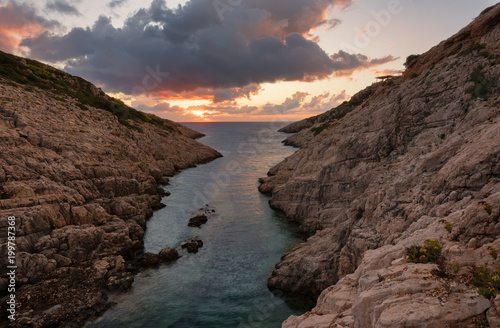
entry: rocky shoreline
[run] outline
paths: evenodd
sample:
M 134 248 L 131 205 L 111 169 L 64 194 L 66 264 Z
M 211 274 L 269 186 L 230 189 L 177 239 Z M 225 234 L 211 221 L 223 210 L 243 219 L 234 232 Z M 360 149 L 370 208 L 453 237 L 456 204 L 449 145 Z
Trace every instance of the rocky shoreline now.
M 82 104 L 83 100 L 67 96 L 79 92 L 40 89 L 35 85 L 20 84 L 0 75 L 0 164 L 0 255 L 7 259 L 6 234 L 10 215 L 16 217 L 16 320 L 7 323 L 12 327 L 39 327 L 82 326 L 86 320 L 102 313 L 109 307 L 108 293 L 129 289 L 140 266 L 146 222 L 155 209 L 162 208 L 161 198 L 166 193 L 160 186 L 169 182 L 164 177 L 173 175 L 180 170 L 210 161 L 221 156 L 218 152 L 193 140 L 203 135 L 179 124 L 150 115 L 139 114 L 126 107 L 121 108 L 135 115 L 143 115 L 139 119 L 118 117 L 110 100 L 102 91 L 89 83 L 41 65 L 52 74 L 51 80 L 64 79 L 62 84 L 85 89 L 106 106 L 111 103 L 111 108 L 104 109 Z M 6 263 L 2 261 L 0 284 L 1 302 L 0 311 L 6 313 L 7 284 Z M 37 70 L 18 57 L 20 72 L 30 77 Z
M 298 222 L 308 239 L 287 252 L 268 279 L 269 288 L 318 299 L 316 307 L 302 316 L 289 318 L 282 327 L 478 327 L 482 324 L 499 327 L 500 286 L 495 283 L 500 265 L 497 253 L 500 248 L 500 87 L 500 4 L 483 12 L 475 21 L 455 35 L 407 64 L 403 77 L 396 77 L 374 84 L 337 108 L 326 113 L 288 126 L 282 131 L 296 133 L 284 142 L 302 148 L 270 170 L 268 177 L 261 179 L 261 192 L 273 195 L 269 204 L 285 213 L 288 219 Z M 429 261 L 425 242 L 439 248 L 439 258 Z M 410 258 L 412 247 L 423 254 Z

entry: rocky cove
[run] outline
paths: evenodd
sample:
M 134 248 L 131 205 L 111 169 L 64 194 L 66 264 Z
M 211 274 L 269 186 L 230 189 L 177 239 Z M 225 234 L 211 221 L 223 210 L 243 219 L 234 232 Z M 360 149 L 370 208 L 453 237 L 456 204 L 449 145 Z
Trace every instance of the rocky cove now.
M 282 128 L 282 132 L 293 133 L 284 143 L 301 148 L 269 171 L 268 176 L 261 179 L 260 192 L 271 195 L 270 205 L 298 224 L 307 241 L 295 245 L 285 253 L 267 280 L 268 288 L 316 300 L 316 307 L 305 314 L 288 317 L 282 327 L 463 327 L 500 326 L 500 288 L 494 279 L 499 276 L 500 224 L 500 91 L 500 4 L 485 10 L 473 23 L 424 54 L 412 57 L 402 77 L 392 77 L 372 85 L 331 111 Z M 10 224 L 8 218 L 15 217 L 17 273 L 17 318 L 12 327 L 77 327 L 110 309 L 110 294 L 129 289 L 144 260 L 144 239 L 147 220 L 162 207 L 163 186 L 178 171 L 219 158 L 222 154 L 194 140 L 203 135 L 182 125 L 134 110 L 89 83 L 37 62 L 1 53 L 0 96 L 0 206 L 1 256 L 7 258 L 6 232 Z M 2 313 L 6 313 L 8 279 L 6 265 L 2 261 L 0 287 Z M 146 255 L 147 263 L 157 264 L 159 257 Z M 439 254 L 434 260 L 429 252 L 432 246 Z

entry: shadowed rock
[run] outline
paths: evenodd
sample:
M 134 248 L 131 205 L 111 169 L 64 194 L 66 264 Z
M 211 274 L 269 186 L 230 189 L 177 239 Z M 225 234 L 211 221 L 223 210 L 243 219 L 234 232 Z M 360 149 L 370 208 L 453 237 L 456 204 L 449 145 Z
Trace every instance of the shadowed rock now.
M 194 217 L 189 220 L 188 226 L 193 227 L 199 227 L 203 224 L 207 223 L 208 219 L 209 218 L 205 215 L 199 215 Z
M 182 249 L 186 249 L 188 252 L 189 253 L 197 253 L 200 248 L 203 247 L 203 243 L 201 240 L 197 239 L 191 239 L 187 241 L 182 243 L 181 246 Z
M 179 258 L 180 257 L 177 250 L 169 248 L 166 248 L 162 250 L 159 254 L 163 262 L 170 262 L 175 260 Z

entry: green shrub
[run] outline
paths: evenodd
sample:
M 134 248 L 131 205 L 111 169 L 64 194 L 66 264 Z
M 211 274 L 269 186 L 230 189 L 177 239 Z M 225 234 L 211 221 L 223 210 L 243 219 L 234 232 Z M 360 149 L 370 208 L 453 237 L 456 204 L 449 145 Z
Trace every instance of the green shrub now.
M 460 57 L 468 55 L 476 51 L 480 51 L 485 49 L 486 47 L 486 45 L 478 42 L 474 42 L 466 49 L 460 52 L 458 55 Z
M 418 77 L 420 75 L 417 73 L 413 73 L 410 75 L 410 79 L 414 79 Z
M 495 272 L 489 269 L 482 266 L 477 266 L 472 268 L 472 277 L 471 284 L 478 288 L 480 294 L 489 299 L 490 299 L 496 296 L 500 290 L 500 266 Z
M 28 67 L 33 73 L 34 74 L 39 77 L 46 80 L 55 80 L 55 78 L 49 72 L 42 68 L 29 64 Z
M 491 249 L 490 252 L 490 254 L 493 258 L 494 259 L 496 260 L 498 257 L 498 256 L 500 249 L 498 248 L 494 248 L 496 249 Z
M 451 268 L 454 273 L 457 274 L 460 270 L 460 265 L 452 262 L 451 261 L 450 266 Z
M 83 104 L 79 103 L 77 103 L 76 106 L 78 106 L 80 108 L 85 111 L 88 111 L 88 107 Z
M 442 244 L 436 240 L 432 239 L 425 239 L 423 246 L 412 246 L 406 250 L 406 255 L 408 259 L 408 262 L 413 263 L 437 263 L 441 255 Z
M 141 132 L 143 132 L 143 130 L 141 128 L 131 124 L 130 123 L 127 119 L 118 119 L 119 123 L 120 123 L 128 128 Z
M 484 15 L 485 14 L 491 10 L 496 6 L 494 5 L 489 7 L 488 7 L 481 12 L 480 15 Z
M 102 91 L 96 94 L 91 83 L 79 77 L 74 77 L 69 74 L 56 69 L 31 59 L 26 59 L 26 65 L 22 63 L 19 58 L 0 51 L 0 76 L 6 78 L 8 83 L 14 86 L 18 83 L 27 86 L 27 91 L 34 87 L 51 92 L 59 99 L 63 99 L 67 97 L 77 100 L 77 106 L 84 110 L 90 106 L 108 111 L 112 113 L 119 119 L 120 123 L 130 128 L 140 131 L 143 131 L 136 126 L 128 122 L 128 120 L 145 122 L 154 125 L 163 130 L 173 133 L 176 131 L 170 126 L 166 125 L 165 121 L 156 117 L 151 117 L 144 113 L 128 106 L 120 100 L 107 96 Z
M 487 59 L 491 59 L 490 60 L 495 58 L 495 55 L 492 54 L 485 50 L 479 53 L 479 55 Z
M 484 207 L 485 211 L 490 215 L 492 214 L 493 210 L 494 204 L 485 204 Z
M 446 222 L 445 224 L 445 228 L 450 234 L 452 231 L 454 226 L 454 222 Z
M 322 132 L 330 126 L 330 123 L 326 123 L 318 127 L 310 129 L 312 130 L 310 131 L 314 133 L 314 136 L 316 136 Z
M 418 55 L 414 54 L 409 56 L 408 56 L 405 63 L 404 64 L 405 68 L 406 67 L 412 66 L 410 65 L 415 62 L 421 55 Z
M 466 93 L 471 94 L 473 99 L 480 98 L 484 100 L 488 99 L 488 92 L 490 88 L 494 86 L 492 82 L 486 78 L 482 72 L 481 73 L 481 68 L 476 68 L 472 74 L 471 72 L 470 79 L 473 83 L 474 81 L 474 85 L 466 89 Z

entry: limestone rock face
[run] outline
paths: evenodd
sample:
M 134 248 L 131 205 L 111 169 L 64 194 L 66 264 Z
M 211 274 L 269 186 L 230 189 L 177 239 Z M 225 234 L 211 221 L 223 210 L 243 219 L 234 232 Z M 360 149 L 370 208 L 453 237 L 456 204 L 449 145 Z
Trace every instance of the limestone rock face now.
M 300 317 L 292 317 L 284 323 L 284 327 L 439 327 L 460 323 L 469 324 L 489 308 L 489 302 L 479 296 L 474 288 L 458 277 L 469 274 L 472 266 L 483 265 L 496 269 L 500 265 L 489 253 L 500 245 L 500 227 L 498 220 L 500 213 L 500 41 L 500 5 L 496 5 L 451 39 L 443 43 L 451 52 L 443 52 L 443 46 L 435 47 L 421 57 L 432 61 L 432 65 L 424 65 L 421 59 L 402 77 L 374 84 L 340 107 L 346 116 L 338 115 L 338 109 L 312 119 L 313 124 L 296 124 L 285 131 L 301 130 L 287 141 L 302 148 L 269 171 L 268 177 L 262 179 L 261 191 L 272 194 L 270 205 L 283 211 L 289 219 L 298 222 L 308 239 L 287 252 L 268 279 L 268 287 L 319 298 L 316 309 Z M 427 238 L 437 238 L 443 244 L 445 262 L 465 268 L 449 281 L 433 275 L 431 264 L 405 264 L 402 258 L 407 247 L 422 244 Z M 433 295 L 433 290 L 448 289 L 446 297 Z M 403 264 L 391 264 L 399 258 Z
M 220 156 L 218 152 L 194 140 L 203 135 L 179 124 L 149 115 L 144 117 L 154 120 L 155 124 L 147 123 L 148 119 L 121 121 L 108 110 L 82 105 L 79 100 L 48 90 L 41 90 L 34 86 L 20 85 L 0 74 L 0 187 L 0 253 L 5 259 L 7 247 L 5 236 L 9 216 L 16 216 L 17 279 L 20 283 L 16 297 L 20 299 L 19 316 L 34 310 L 30 316 L 41 315 L 37 322 L 37 327 L 54 327 L 51 317 L 57 315 L 61 325 L 72 322 L 78 316 L 77 305 L 69 303 L 71 291 L 84 293 L 94 288 L 100 289 L 99 293 L 90 292 L 89 303 L 105 304 L 101 291 L 107 289 L 120 290 L 130 285 L 133 280 L 126 271 L 125 261 L 130 261 L 142 253 L 144 232 L 147 220 L 156 208 L 161 208 L 162 189 L 157 186 L 168 182 L 164 177 L 173 175 L 176 171 L 210 161 Z M 62 304 L 68 311 L 61 314 L 59 310 L 43 315 L 27 298 L 28 293 L 37 294 L 45 290 L 51 285 L 52 305 Z M 0 292 L 6 291 L 5 260 L 0 268 Z M 108 99 L 101 90 L 88 83 L 93 95 Z M 61 73 L 71 85 L 73 78 Z M 78 279 L 68 279 L 76 274 Z M 57 284 L 58 279 L 67 284 Z

